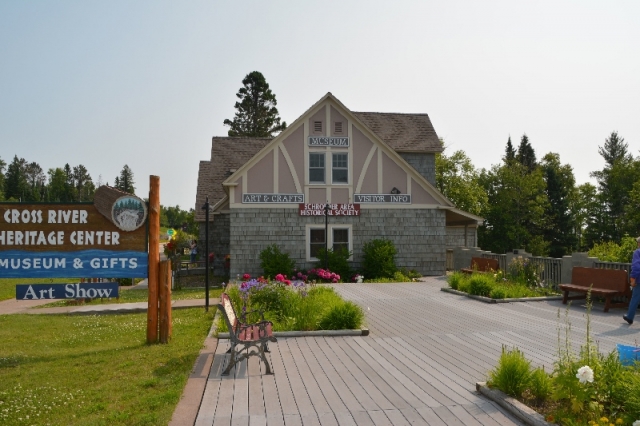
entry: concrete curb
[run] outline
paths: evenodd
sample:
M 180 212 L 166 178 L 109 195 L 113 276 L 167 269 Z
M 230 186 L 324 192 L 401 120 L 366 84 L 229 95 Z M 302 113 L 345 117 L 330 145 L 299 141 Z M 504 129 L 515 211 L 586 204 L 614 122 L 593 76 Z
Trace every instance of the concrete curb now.
M 441 291 L 462 296 L 464 296 L 487 303 L 501 303 L 524 302 L 542 301 L 555 300 L 562 300 L 563 296 L 562 295 L 554 296 L 535 297 L 527 298 L 520 298 L 498 299 L 493 299 L 488 297 L 473 295 L 463 292 L 447 287 L 442 287 Z
M 211 369 L 218 343 L 218 339 L 215 337 L 216 327 L 220 311 L 216 310 L 211 328 L 204 342 L 204 346 L 200 352 L 185 386 L 179 402 L 178 402 L 168 426 L 192 426 L 195 424 L 202 400 L 204 396 L 206 385 Z
M 499 390 L 487 387 L 486 382 L 476 382 L 476 388 L 479 393 L 491 400 L 495 402 L 527 425 L 534 426 L 550 426 L 555 424 L 545 421 L 543 416 L 514 398 L 510 397 Z
M 307 331 L 292 331 L 274 332 L 273 335 L 277 338 L 309 337 L 328 337 L 351 336 L 369 336 L 369 330 L 365 328 L 364 329 L 352 330 L 329 330 Z M 217 339 L 229 339 L 229 332 L 222 332 L 217 335 Z

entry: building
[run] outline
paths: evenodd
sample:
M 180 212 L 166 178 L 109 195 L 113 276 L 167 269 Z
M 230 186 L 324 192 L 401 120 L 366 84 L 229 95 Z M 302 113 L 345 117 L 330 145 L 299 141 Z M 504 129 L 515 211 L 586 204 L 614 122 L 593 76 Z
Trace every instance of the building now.
M 477 225 L 483 218 L 459 210 L 435 188 L 435 157 L 443 148 L 427 114 L 411 114 L 352 112 L 328 92 L 284 131 L 274 138 L 213 137 L 210 161 L 200 161 L 196 205 L 196 221 L 200 222 L 200 245 L 204 247 L 205 212 L 201 209 L 208 197 L 211 208 L 209 230 L 210 250 L 216 254 L 215 267 L 220 269 L 225 255 L 230 254 L 230 275 L 249 273 L 254 276 L 261 274 L 259 254 L 268 245 L 275 244 L 294 259 L 299 269 L 311 269 L 318 260 L 315 255 L 320 247 L 347 247 L 352 253 L 352 266 L 356 271 L 361 262 L 363 243 L 373 239 L 384 238 L 393 241 L 398 253 L 395 261 L 399 267 L 416 270 L 424 275 L 440 275 L 445 273 L 445 253 L 447 247 L 477 245 Z M 328 225 L 325 233 L 324 207 L 329 203 Z

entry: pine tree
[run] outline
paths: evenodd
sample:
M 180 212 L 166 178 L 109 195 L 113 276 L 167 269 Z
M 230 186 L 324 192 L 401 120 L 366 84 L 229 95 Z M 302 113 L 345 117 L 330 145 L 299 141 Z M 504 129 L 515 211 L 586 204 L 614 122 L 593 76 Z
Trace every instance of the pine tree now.
M 5 177 L 5 199 L 25 202 L 30 191 L 25 171 L 27 164 L 26 160 L 23 158 L 18 158 L 16 155 L 11 163 L 8 165 Z
M 575 179 L 570 165 L 562 165 L 558 154 L 550 153 L 543 158 L 542 167 L 546 184 L 546 194 L 549 202 L 545 211 L 546 219 L 545 239 L 549 244 L 549 256 L 559 258 L 570 253 L 577 247 L 577 238 L 575 232 L 576 219 L 572 213 L 570 205 L 575 188 Z
M 4 169 L 6 166 L 6 162 L 0 158 L 0 201 L 4 201 L 4 190 L 5 182 L 4 173 Z
M 534 149 L 532 147 L 526 134 L 523 134 L 518 150 L 516 157 L 519 162 L 526 167 L 527 171 L 530 173 L 534 170 L 537 165 L 537 163 Z
M 92 181 L 92 179 L 87 170 L 86 167 L 81 164 L 73 168 L 73 178 L 75 185 L 75 191 L 78 201 L 90 201 L 93 199 L 93 195 L 95 191 L 95 187 Z
M 281 122 L 278 111 L 276 107 L 277 103 L 275 94 L 269 89 L 269 85 L 263 75 L 257 71 L 253 71 L 246 76 L 242 81 L 244 87 L 240 88 L 236 95 L 241 101 L 235 103 L 236 114 L 233 120 L 225 119 L 223 124 L 231 127 L 227 136 L 238 137 L 236 136 L 257 137 L 272 137 L 287 127 L 286 122 Z
M 600 195 L 605 206 L 606 217 L 599 223 L 600 229 L 592 228 L 592 233 L 600 236 L 602 240 L 619 243 L 625 232 L 637 233 L 637 229 L 629 229 L 629 225 L 625 223 L 624 210 L 630 200 L 629 194 L 637 178 L 640 166 L 640 162 L 636 161 L 632 155 L 628 153 L 628 146 L 615 130 L 606 140 L 603 147 L 598 146 L 598 151 L 605 161 L 603 170 L 592 172 L 591 176 L 596 178 Z
M 129 166 L 125 164 L 118 177 L 116 177 L 114 187 L 120 190 L 131 194 L 135 194 L 134 180 L 134 176 L 132 171 Z
M 502 160 L 507 164 L 511 164 L 516 158 L 516 153 L 514 148 L 513 147 L 510 136 L 509 136 L 505 151 L 505 156 Z

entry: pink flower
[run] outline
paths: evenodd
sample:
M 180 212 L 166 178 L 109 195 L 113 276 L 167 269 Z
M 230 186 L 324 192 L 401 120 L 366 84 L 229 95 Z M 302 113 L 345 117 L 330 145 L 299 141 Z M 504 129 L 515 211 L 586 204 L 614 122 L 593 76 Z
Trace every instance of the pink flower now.
M 337 283 L 338 281 L 335 277 L 332 281 L 333 283 Z
M 291 285 L 291 281 L 287 279 L 283 281 L 285 282 L 284 283 L 289 286 Z
M 275 277 L 276 281 L 283 282 L 284 282 L 284 278 L 285 279 L 283 275 L 281 274 L 277 274 Z

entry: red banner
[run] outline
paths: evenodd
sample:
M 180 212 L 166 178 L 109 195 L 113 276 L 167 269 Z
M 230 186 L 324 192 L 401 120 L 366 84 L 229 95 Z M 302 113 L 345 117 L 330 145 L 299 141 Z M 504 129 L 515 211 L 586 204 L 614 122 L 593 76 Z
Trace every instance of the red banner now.
M 360 204 L 328 204 L 328 208 L 327 212 L 328 216 L 360 216 Z M 325 216 L 325 204 L 305 204 L 301 203 L 299 206 L 299 216 Z

